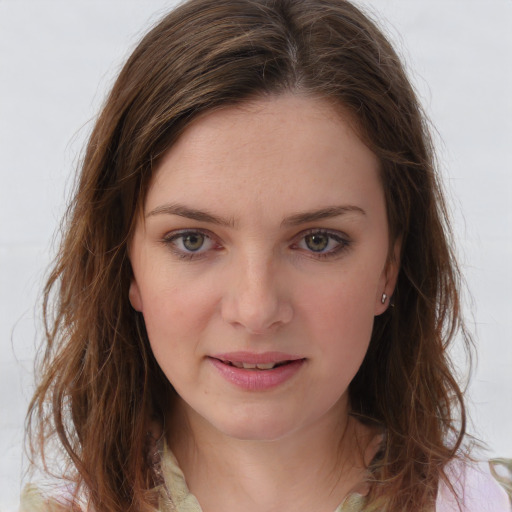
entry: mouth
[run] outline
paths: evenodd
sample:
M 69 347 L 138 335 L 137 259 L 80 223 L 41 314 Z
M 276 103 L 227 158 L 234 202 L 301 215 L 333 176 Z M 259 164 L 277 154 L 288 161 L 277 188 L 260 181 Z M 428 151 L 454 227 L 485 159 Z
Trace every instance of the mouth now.
M 288 360 L 276 362 L 264 363 L 252 363 L 235 361 L 231 361 L 222 359 L 218 359 L 221 363 L 241 369 L 252 370 L 270 370 L 289 364 L 298 360 Z
M 284 384 L 298 374 L 306 361 L 306 358 L 284 353 L 270 352 L 259 354 L 248 352 L 230 352 L 232 353 L 216 354 L 207 358 L 219 374 L 230 383 L 243 390 L 252 392 L 269 390 Z
M 268 371 L 305 361 L 305 358 L 295 355 L 279 352 L 254 353 L 242 351 L 211 355 L 210 359 L 215 360 L 226 366 L 244 370 L 263 371 Z

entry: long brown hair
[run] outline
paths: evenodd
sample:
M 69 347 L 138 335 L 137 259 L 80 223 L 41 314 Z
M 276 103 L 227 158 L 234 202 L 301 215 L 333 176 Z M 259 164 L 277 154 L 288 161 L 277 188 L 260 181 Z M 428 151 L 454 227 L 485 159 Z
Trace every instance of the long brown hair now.
M 462 324 L 459 309 L 459 273 L 452 253 L 446 208 L 435 171 L 431 141 L 421 109 L 397 55 L 376 25 L 356 7 L 344 0 L 190 0 L 171 12 L 145 36 L 122 70 L 97 121 L 86 150 L 74 198 L 68 211 L 61 247 L 45 289 L 44 310 L 47 343 L 39 367 L 39 384 L 26 417 L 33 455 L 58 438 L 70 463 L 63 475 L 85 490 L 92 506 L 102 512 L 151 510 L 157 478 L 148 454 L 147 433 L 150 419 L 163 416 L 174 391 L 152 356 L 142 317 L 131 308 L 128 298 L 131 270 L 127 250 L 137 209 L 141 206 L 154 169 L 163 155 L 192 120 L 205 111 L 263 96 L 290 92 L 324 98 L 350 112 L 365 143 L 380 159 L 392 242 L 401 240 L 400 271 L 391 310 L 376 318 L 370 348 L 350 387 L 351 413 L 385 426 L 386 442 L 371 468 L 374 479 L 367 506 L 393 511 L 424 510 L 432 507 L 445 464 L 457 454 L 465 431 L 465 415 L 462 394 L 453 375 L 446 349 Z

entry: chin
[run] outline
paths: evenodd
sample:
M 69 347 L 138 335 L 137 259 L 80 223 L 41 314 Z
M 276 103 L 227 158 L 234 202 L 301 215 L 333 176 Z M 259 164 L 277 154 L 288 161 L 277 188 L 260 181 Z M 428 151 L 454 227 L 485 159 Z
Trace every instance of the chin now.
M 293 417 L 286 417 L 283 410 L 276 411 L 271 408 L 270 410 L 258 409 L 256 406 L 247 408 L 231 409 L 230 413 L 221 417 L 211 418 L 211 423 L 218 431 L 227 436 L 236 439 L 250 441 L 273 441 L 278 440 L 297 430 L 300 419 Z

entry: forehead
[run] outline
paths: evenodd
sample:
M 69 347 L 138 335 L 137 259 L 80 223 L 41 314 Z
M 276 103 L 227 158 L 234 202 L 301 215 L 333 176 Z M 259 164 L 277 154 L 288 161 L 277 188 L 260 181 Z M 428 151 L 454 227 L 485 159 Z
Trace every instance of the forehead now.
M 236 206 L 243 209 L 258 203 L 274 207 L 298 200 L 308 208 L 321 207 L 329 203 L 338 204 L 349 194 L 351 200 L 365 201 L 373 195 L 379 182 L 379 163 L 377 157 L 365 146 L 356 133 L 352 118 L 326 100 L 289 94 L 256 100 L 237 106 L 232 106 L 207 113 L 191 123 L 177 141 L 164 156 L 156 170 L 146 199 L 146 210 L 163 201 L 198 201 L 219 207 Z

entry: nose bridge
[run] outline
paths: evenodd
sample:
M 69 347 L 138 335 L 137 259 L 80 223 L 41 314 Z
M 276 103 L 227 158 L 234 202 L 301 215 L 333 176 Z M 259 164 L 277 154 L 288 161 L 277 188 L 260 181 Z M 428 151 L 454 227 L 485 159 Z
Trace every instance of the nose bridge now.
M 223 310 L 224 318 L 230 323 L 243 326 L 251 333 L 262 333 L 278 325 L 286 323 L 291 319 L 292 313 L 291 305 L 286 291 L 279 286 L 280 280 L 278 275 L 279 271 L 278 265 L 272 252 L 258 248 L 245 251 L 237 255 L 231 263 L 231 271 L 228 277 L 232 283 L 228 287 L 228 294 L 224 299 Z

